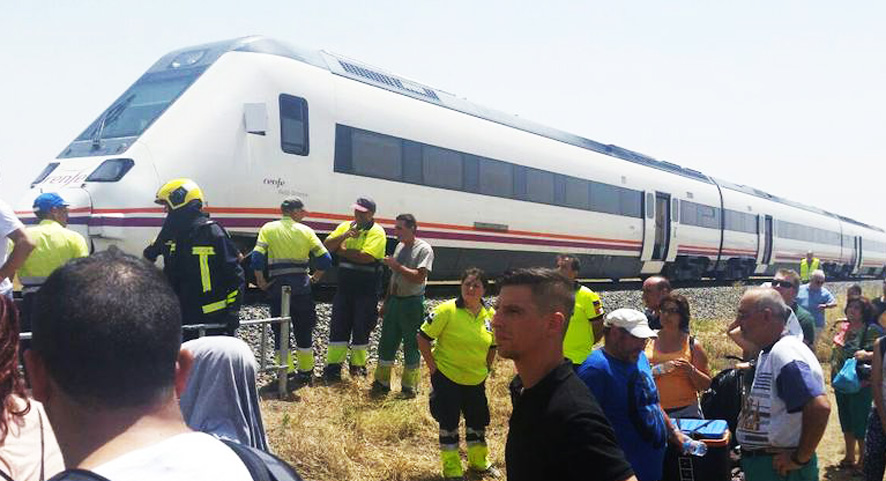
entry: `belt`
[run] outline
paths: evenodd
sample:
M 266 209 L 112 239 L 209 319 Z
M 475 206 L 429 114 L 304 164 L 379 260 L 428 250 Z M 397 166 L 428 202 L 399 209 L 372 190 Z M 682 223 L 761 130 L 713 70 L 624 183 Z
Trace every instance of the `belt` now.
M 357 264 L 349 262 L 344 262 L 340 261 L 338 267 L 358 271 L 374 273 L 377 272 L 378 266 L 377 264 Z
M 798 448 L 776 448 L 766 448 L 749 450 L 741 449 L 741 456 L 749 458 L 753 457 L 766 456 L 773 456 L 780 453 L 789 452 L 796 450 Z

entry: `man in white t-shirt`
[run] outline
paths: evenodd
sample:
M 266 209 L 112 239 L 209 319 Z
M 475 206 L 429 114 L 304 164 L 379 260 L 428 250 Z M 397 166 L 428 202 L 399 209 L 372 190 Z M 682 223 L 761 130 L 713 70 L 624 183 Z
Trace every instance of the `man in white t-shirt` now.
M 17 271 L 25 261 L 30 253 L 34 248 L 34 244 L 28 236 L 23 225 L 15 215 L 13 210 L 4 202 L 0 199 L 0 294 L 11 298 L 12 292 L 12 279 Z M 13 249 L 11 253 L 7 253 L 7 238 L 13 242 Z
M 737 320 L 740 324 L 742 335 L 755 345 L 763 347 L 758 356 L 752 387 L 744 399 L 737 430 L 737 437 L 742 449 L 741 461 L 746 481 L 764 481 L 782 479 L 793 471 L 798 471 L 796 479 L 819 479 L 815 450 L 824 433 L 830 412 L 821 367 L 811 350 L 796 336 L 787 332 L 786 323 L 791 312 L 778 292 L 770 288 L 751 288 L 745 292 L 738 307 Z
M 251 481 L 250 473 L 234 451 L 210 435 L 191 431 L 183 420 L 175 390 L 183 389 L 193 357 L 186 351 L 180 351 L 181 317 L 178 300 L 160 271 L 143 260 L 112 250 L 71 261 L 51 274 L 37 294 L 33 319 L 33 347 L 25 356 L 35 398 L 43 402 L 59 443 L 67 467 L 90 470 L 113 481 L 169 480 L 194 481 Z

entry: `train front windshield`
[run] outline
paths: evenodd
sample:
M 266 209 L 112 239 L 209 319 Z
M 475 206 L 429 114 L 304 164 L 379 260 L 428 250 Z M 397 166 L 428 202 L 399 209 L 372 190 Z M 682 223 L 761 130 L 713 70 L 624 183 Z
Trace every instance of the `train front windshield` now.
M 79 136 L 74 142 L 87 141 L 98 142 L 102 140 L 126 137 L 137 137 L 155 121 L 201 74 L 206 68 L 193 68 L 185 70 L 169 71 L 147 74 L 142 77 L 134 84 Z

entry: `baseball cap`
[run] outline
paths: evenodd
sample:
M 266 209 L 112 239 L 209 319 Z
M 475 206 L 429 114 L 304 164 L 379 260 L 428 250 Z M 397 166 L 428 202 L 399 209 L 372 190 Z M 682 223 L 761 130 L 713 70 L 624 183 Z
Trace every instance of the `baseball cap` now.
M 34 200 L 33 209 L 36 211 L 47 212 L 56 207 L 66 207 L 70 205 L 62 199 L 62 197 L 55 193 L 43 193 Z
M 622 308 L 611 312 L 605 317 L 604 326 L 616 327 L 620 327 L 626 330 L 633 336 L 637 338 L 648 338 L 657 337 L 656 332 L 649 328 L 647 317 L 644 313 L 633 309 Z
M 286 211 L 290 211 L 304 208 L 304 204 L 302 200 L 298 197 L 287 197 L 281 204 L 281 210 Z
M 374 201 L 368 198 L 364 197 L 359 197 L 356 201 L 352 206 L 353 209 L 363 212 L 369 212 L 376 213 L 376 205 Z

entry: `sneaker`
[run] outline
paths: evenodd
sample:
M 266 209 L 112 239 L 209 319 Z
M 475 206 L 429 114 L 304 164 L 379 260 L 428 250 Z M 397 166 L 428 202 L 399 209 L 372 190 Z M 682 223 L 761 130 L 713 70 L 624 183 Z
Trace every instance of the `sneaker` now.
M 377 380 L 372 383 L 370 391 L 370 395 L 377 396 L 387 395 L 390 391 L 390 387 L 384 385 Z
M 350 375 L 353 377 L 360 376 L 365 378 L 368 374 L 367 368 L 364 366 L 350 366 L 349 369 Z

